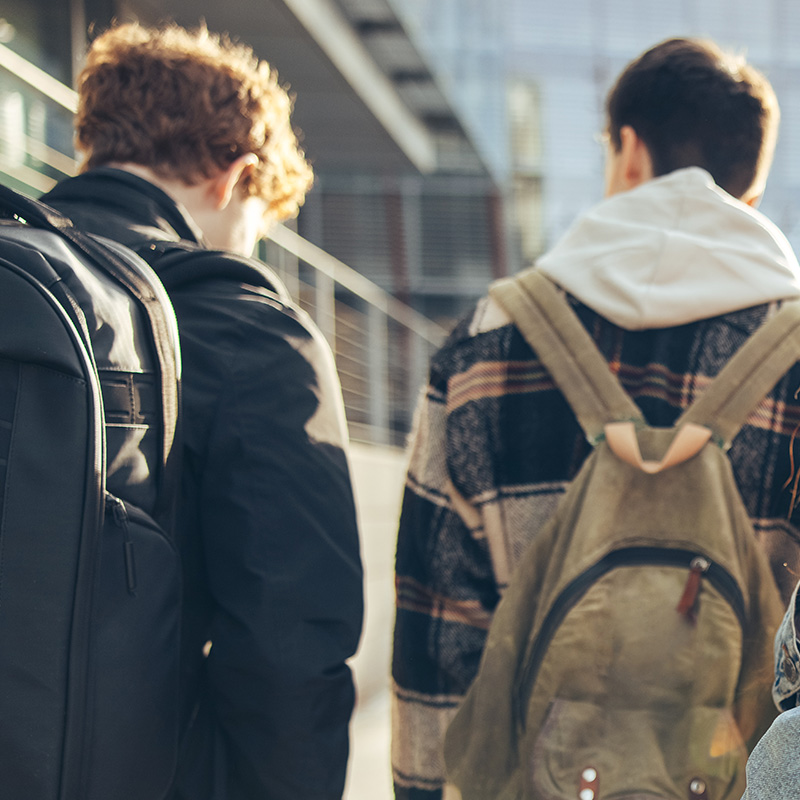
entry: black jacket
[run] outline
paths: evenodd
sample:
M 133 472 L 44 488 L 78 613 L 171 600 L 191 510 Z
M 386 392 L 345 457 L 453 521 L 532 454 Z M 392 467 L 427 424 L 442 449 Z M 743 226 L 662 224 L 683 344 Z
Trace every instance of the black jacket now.
M 169 257 L 153 262 L 172 299 L 179 325 L 183 363 L 184 476 L 178 523 L 184 562 L 183 687 L 184 741 L 175 797 L 196 800 L 332 800 L 342 796 L 348 750 L 348 724 L 354 701 L 353 679 L 345 661 L 356 650 L 362 623 L 362 575 L 354 504 L 345 452 L 346 434 L 340 390 L 329 347 L 306 314 L 293 305 L 277 278 L 267 275 L 271 290 L 236 274 L 244 260 L 236 256 L 201 252 L 175 266 Z M 202 236 L 191 219 L 170 197 L 148 182 L 121 170 L 101 168 L 63 182 L 42 199 L 70 217 L 78 227 L 138 249 L 152 240 L 179 241 L 203 246 Z M 206 659 L 202 650 L 207 641 L 214 643 Z

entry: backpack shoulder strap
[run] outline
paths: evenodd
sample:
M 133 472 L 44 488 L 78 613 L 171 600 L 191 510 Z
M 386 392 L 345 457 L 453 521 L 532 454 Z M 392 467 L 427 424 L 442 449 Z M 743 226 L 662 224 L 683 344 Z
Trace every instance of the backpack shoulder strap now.
M 645 422 L 642 413 L 612 373 L 593 340 L 554 283 L 538 270 L 529 270 L 516 276 L 495 282 L 490 288 L 490 294 L 510 316 L 552 377 L 571 407 L 590 442 L 594 443 L 601 438 L 607 423 L 625 421 Z
M 0 184 L 0 216 L 19 218 L 32 227 L 55 233 L 64 239 L 84 257 L 110 275 L 136 297 L 152 329 L 152 342 L 159 369 L 162 400 L 161 487 L 159 498 L 159 513 L 171 504 L 179 479 L 178 462 L 179 454 L 180 356 L 176 349 L 178 337 L 174 334 L 171 308 L 167 310 L 152 281 L 130 259 L 137 258 L 132 252 L 118 244 L 104 243 L 101 238 L 90 235 L 75 227 L 69 218 L 42 202 L 29 197 Z M 80 330 L 88 337 L 85 320 Z M 72 311 L 80 318 L 81 311 L 75 306 Z M 86 338 L 87 349 L 91 351 L 90 339 Z
M 770 318 L 748 339 L 725 365 L 709 386 L 678 420 L 677 426 L 690 422 L 710 428 L 715 434 L 720 444 L 727 449 L 750 413 L 800 357 L 800 300 L 786 300 L 775 315 Z
M 197 284 L 216 280 L 235 281 L 265 289 L 278 296 L 283 303 L 291 302 L 291 298 L 277 275 L 267 266 L 256 259 L 237 255 L 228 251 L 212 250 L 189 242 L 168 240 L 164 241 L 144 241 L 134 249 L 157 272 L 168 292 L 192 284 Z

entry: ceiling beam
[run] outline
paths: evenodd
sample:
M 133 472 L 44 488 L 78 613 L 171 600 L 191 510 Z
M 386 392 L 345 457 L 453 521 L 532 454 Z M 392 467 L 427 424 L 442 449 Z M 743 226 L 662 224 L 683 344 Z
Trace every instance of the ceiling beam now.
M 395 86 L 379 68 L 358 36 L 341 12 L 328 0 L 282 0 L 308 32 L 395 142 L 421 173 L 426 174 L 435 171 L 437 164 L 437 153 L 435 139 L 424 125 L 402 101 Z

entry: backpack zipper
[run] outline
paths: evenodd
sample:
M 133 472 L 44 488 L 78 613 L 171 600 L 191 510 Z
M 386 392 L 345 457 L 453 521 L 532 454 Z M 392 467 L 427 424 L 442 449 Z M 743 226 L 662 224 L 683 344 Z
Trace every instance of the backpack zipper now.
M 696 624 L 697 612 L 702 579 L 710 568 L 711 562 L 703 556 L 695 556 L 689 565 L 690 571 L 683 592 L 676 609 L 683 616 L 692 624 Z
M 123 543 L 123 553 L 128 593 L 135 596 L 136 592 L 136 574 L 133 542 L 130 535 L 129 524 L 129 517 L 126 506 L 122 500 L 107 493 L 106 503 L 111 509 L 115 525 L 121 530 Z
M 575 578 L 565 587 L 552 605 L 544 620 L 535 640 L 515 693 L 515 711 L 520 729 L 525 730 L 524 702 L 531 692 L 548 645 L 566 615 L 596 580 L 615 568 L 647 565 L 684 567 L 694 574 L 700 573 L 711 582 L 732 608 L 742 629 L 746 620 L 744 597 L 733 576 L 724 568 L 697 551 L 649 546 L 635 546 L 612 551 Z

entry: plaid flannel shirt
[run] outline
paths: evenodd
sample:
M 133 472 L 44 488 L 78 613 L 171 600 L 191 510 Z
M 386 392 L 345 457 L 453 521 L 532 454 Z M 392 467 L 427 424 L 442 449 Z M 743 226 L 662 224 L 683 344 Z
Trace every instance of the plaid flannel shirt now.
M 397 800 L 438 800 L 447 795 L 441 749 L 444 732 L 477 670 L 493 611 L 522 552 L 550 516 L 590 449 L 569 406 L 521 335 L 495 303 L 485 298 L 457 328 L 431 362 L 430 379 L 418 407 L 398 538 L 396 566 L 397 611 L 393 655 L 393 775 Z M 617 376 L 652 425 L 670 426 L 775 306 L 763 305 L 672 328 L 626 332 L 576 301 L 575 309 Z M 729 452 L 736 480 L 760 541 L 766 549 L 784 599 L 788 599 L 800 573 L 800 512 L 792 506 L 792 480 L 795 474 L 794 435 L 800 423 L 800 367 L 796 364 L 750 416 Z

